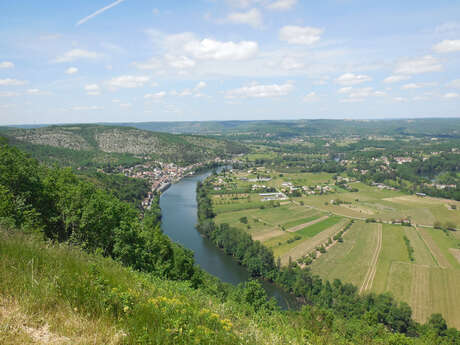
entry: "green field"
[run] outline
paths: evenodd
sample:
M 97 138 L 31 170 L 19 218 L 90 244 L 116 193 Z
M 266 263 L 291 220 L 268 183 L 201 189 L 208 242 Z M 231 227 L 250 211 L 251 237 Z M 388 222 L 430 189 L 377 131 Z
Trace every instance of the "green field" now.
M 409 303 L 416 321 L 425 322 L 433 312 L 441 312 L 451 326 L 460 328 L 460 232 L 436 230 L 424 226 L 431 226 L 435 222 L 460 224 L 460 203 L 455 201 L 428 197 L 424 198 L 370 186 L 358 182 L 351 185 L 359 192 L 352 192 L 333 186 L 332 174 L 292 173 L 261 169 L 257 172 L 272 178 L 263 184 L 284 191 L 287 181 L 297 186 L 329 185 L 333 191 L 325 194 L 304 195 L 280 202 L 279 207 L 268 207 L 268 202 L 262 202 L 258 192 L 237 194 L 213 195 L 213 200 L 217 223 L 227 223 L 250 233 L 254 238 L 273 250 L 275 257 L 280 257 L 283 265 L 295 260 L 313 251 L 342 229 L 349 219 L 355 219 L 355 224 L 344 234 L 344 242 L 331 247 L 310 265 L 313 272 L 328 280 L 338 279 L 352 283 L 365 292 L 390 292 L 399 300 Z M 239 172 L 228 178 L 238 190 L 251 187 L 251 182 L 240 180 L 240 176 L 254 179 L 255 173 Z M 411 223 L 422 227 L 409 227 L 388 224 L 398 219 L 410 219 Z M 411 262 L 404 237 L 408 239 L 413 251 Z M 328 218 L 301 228 L 302 224 L 313 222 L 329 214 Z M 385 224 L 363 222 L 370 217 Z M 247 217 L 248 224 L 240 222 L 241 217 Z M 337 206 L 335 199 L 342 202 Z M 456 209 L 449 206 L 456 204 Z
M 377 266 L 372 285 L 371 291 L 378 293 L 389 292 L 399 300 L 407 302 L 412 308 L 414 318 L 420 322 L 425 322 L 432 313 L 439 312 L 444 316 L 450 325 L 456 327 L 460 327 L 460 296 L 458 287 L 460 283 L 460 264 L 452 253 L 451 248 L 458 248 L 460 241 L 457 233 L 431 229 L 416 230 L 415 228 L 384 224 L 382 235 L 382 248 L 379 254 Z M 355 284 L 359 287 L 362 283 L 367 271 L 376 246 L 376 238 L 374 234 L 378 225 L 361 222 L 356 222 L 344 236 L 344 243 L 331 249 L 312 264 L 312 271 L 329 280 L 338 279 Z M 414 261 L 410 261 L 407 249 L 403 239 L 405 235 L 414 249 Z
M 301 230 L 295 232 L 295 234 L 308 238 L 312 238 L 313 237 L 324 230 L 331 227 L 339 222 L 342 218 L 335 216 L 334 216 L 312 225 L 306 227 Z

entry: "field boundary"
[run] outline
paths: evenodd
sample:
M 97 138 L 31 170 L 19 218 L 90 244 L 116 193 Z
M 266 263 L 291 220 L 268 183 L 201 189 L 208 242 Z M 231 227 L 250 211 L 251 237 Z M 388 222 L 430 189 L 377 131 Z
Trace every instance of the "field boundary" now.
M 324 216 L 309 222 L 287 229 L 288 232 L 296 232 L 301 230 L 305 228 L 320 222 L 329 218 L 330 217 L 326 215 Z
M 440 268 L 445 269 L 450 268 L 450 264 L 437 247 L 435 248 L 436 245 L 433 240 L 430 240 L 434 242 L 430 244 L 426 237 L 430 234 L 426 234 L 422 231 L 420 231 L 421 236 L 427 246 L 432 254 L 436 262 Z M 449 266 L 444 266 L 444 264 L 446 264 Z M 434 249 L 438 249 L 437 251 Z M 443 263 L 440 262 L 443 261 Z
M 377 268 L 377 264 L 379 256 L 382 246 L 382 224 L 378 224 L 377 235 L 377 244 L 372 260 L 361 287 L 359 292 L 360 294 L 372 288 L 373 280 L 374 280 Z

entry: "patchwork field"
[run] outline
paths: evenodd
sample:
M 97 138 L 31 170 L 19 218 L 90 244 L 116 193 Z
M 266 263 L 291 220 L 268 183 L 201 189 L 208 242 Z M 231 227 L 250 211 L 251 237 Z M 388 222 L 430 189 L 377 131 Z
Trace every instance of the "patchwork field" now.
M 330 281 L 337 278 L 345 282 L 353 283 L 363 293 L 374 292 L 378 293 L 389 292 L 399 300 L 407 302 L 412 307 L 414 318 L 423 323 L 432 313 L 441 312 L 451 326 L 460 327 L 460 231 L 437 230 L 432 227 L 435 222 L 456 224 L 457 229 L 460 222 L 460 202 L 443 199 L 406 195 L 398 191 L 383 189 L 354 182 L 349 185 L 359 190 L 353 192 L 335 185 L 332 174 L 304 174 L 260 170 L 256 172 L 239 172 L 227 177 L 212 197 L 217 223 L 225 223 L 248 232 L 251 236 L 273 250 L 275 258 L 280 258 L 282 266 L 292 261 L 303 260 L 311 253 L 315 253 L 310 267 L 313 272 Z M 263 201 L 260 193 L 269 191 L 252 190 L 256 184 L 263 184 L 264 188 L 284 193 L 288 197 L 280 201 Z M 351 220 L 356 220 L 343 236 L 343 242 L 331 241 Z M 404 219 L 416 226 L 405 226 L 390 224 Z M 302 186 L 309 186 L 300 193 L 290 195 L 289 189 L 298 190 Z M 262 182 L 250 182 L 260 177 L 267 179 Z M 376 219 L 377 223 L 364 221 L 370 218 Z M 323 252 L 318 251 L 321 247 L 328 249 Z
M 460 251 L 460 241 L 455 232 L 444 232 L 440 230 L 425 229 L 384 224 L 369 224 L 362 222 L 356 222 L 346 234 L 344 243 L 331 249 L 312 264 L 312 271 L 329 280 L 337 278 L 343 281 L 352 283 L 361 288 L 361 292 L 372 291 L 378 293 L 389 292 L 399 300 L 407 302 L 412 308 L 414 317 L 417 321 L 425 322 L 432 313 L 438 312 L 442 313 L 450 325 L 456 327 L 460 327 L 460 264 L 456 256 Z M 382 226 L 382 240 L 374 277 L 372 277 L 372 269 L 378 244 L 378 226 Z M 413 249 L 413 261 L 410 260 L 409 253 L 404 240 L 404 235 L 409 241 L 410 245 Z M 365 286 L 371 287 L 366 290 Z

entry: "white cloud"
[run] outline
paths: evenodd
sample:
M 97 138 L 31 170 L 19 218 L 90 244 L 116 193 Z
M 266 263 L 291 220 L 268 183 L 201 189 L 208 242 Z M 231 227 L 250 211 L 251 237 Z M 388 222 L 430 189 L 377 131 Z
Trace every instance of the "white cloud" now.
M 375 91 L 374 94 L 376 96 L 386 96 L 387 94 L 386 92 L 382 91 Z
M 308 93 L 308 94 L 304 96 L 302 100 L 305 102 L 314 102 L 318 100 L 319 98 L 317 94 L 315 93 L 317 92 L 312 92 Z
M 78 68 L 74 67 L 70 67 L 64 72 L 67 74 L 72 75 L 78 73 L 79 69 L 78 71 Z
M 384 79 L 384 82 L 387 83 L 394 83 L 410 79 L 410 76 L 400 75 L 392 75 Z
M 262 85 L 255 83 L 235 89 L 226 92 L 226 98 L 265 98 L 285 96 L 289 94 L 294 88 L 293 84 L 289 82 L 284 84 L 280 84 Z
M 433 50 L 437 52 L 438 53 L 447 53 L 460 51 L 460 40 L 444 40 L 434 46 L 433 45 Z
M 417 89 L 430 86 L 434 86 L 438 84 L 434 82 L 423 82 L 421 83 L 411 83 L 403 85 L 403 86 L 400 88 L 405 90 L 412 89 Z
M 450 92 L 452 93 L 446 93 L 443 97 L 446 99 L 450 99 L 459 98 L 460 96 L 458 93 Z
M 165 91 L 161 91 L 161 92 L 150 94 L 148 94 L 144 95 L 144 99 L 155 100 L 159 100 L 165 97 L 166 96 L 166 92 Z
M 20 80 L 7 78 L 8 79 L 0 79 L 0 86 L 20 86 L 28 84 L 28 83 L 29 82 Z
M 291 57 L 286 57 L 281 61 L 281 65 L 280 63 L 282 69 L 290 71 L 291 70 L 296 70 L 303 69 L 305 66 L 305 64 L 295 58 Z
M 130 103 L 120 103 L 119 106 L 123 108 L 128 108 L 132 107 L 132 104 Z
M 184 48 L 186 52 L 198 59 L 221 60 L 245 60 L 254 57 L 258 51 L 258 46 L 257 42 L 249 41 L 242 41 L 237 43 L 230 41 L 226 42 L 222 42 L 211 39 L 204 39 L 200 41 L 195 40 L 185 44 Z
M 143 63 L 134 63 L 134 64 L 138 69 L 145 70 L 150 70 L 161 69 L 163 66 L 163 64 L 161 60 L 157 58 L 153 58 Z
M 360 99 L 368 97 L 372 94 L 373 87 L 365 87 L 367 88 L 363 88 L 353 89 L 349 94 L 349 98 L 360 98 Z
M 102 55 L 98 53 L 85 50 L 81 49 L 73 49 L 56 58 L 53 62 L 60 63 L 69 62 L 81 59 L 91 60 L 95 60 L 101 58 Z
M 297 4 L 297 0 L 277 0 L 267 5 L 267 8 L 273 10 L 288 10 L 292 8 Z
M 28 94 L 33 95 L 51 95 L 52 93 L 48 91 L 44 91 L 37 88 L 32 88 L 34 89 L 28 89 L 27 92 Z
M 71 110 L 76 111 L 90 111 L 103 110 L 104 108 L 100 106 L 75 106 L 71 108 Z
M 343 103 L 359 103 L 364 101 L 364 99 L 360 98 L 348 98 L 344 99 L 341 99 L 340 102 Z
M 166 55 L 165 58 L 169 66 L 178 69 L 185 69 L 194 67 L 197 63 L 195 61 L 185 56 Z
M 394 97 L 393 100 L 397 102 L 406 102 L 407 100 L 407 98 L 401 97 Z
M 442 70 L 442 64 L 434 57 L 428 55 L 419 58 L 402 61 L 398 64 L 394 72 L 397 74 L 411 75 L 412 74 L 418 74 L 430 72 L 436 72 Z
M 0 68 L 5 69 L 7 69 L 14 68 L 15 64 L 9 61 L 2 61 L 4 62 L 0 62 Z
M 207 85 L 207 83 L 203 81 L 200 81 L 195 87 L 196 90 L 199 90 L 205 88 Z
M 262 1 L 260 0 L 226 0 L 226 1 L 230 6 L 235 7 L 242 8 L 246 8 L 253 5 L 258 3 Z
M 85 85 L 84 89 L 88 95 L 95 96 L 100 95 L 100 88 L 98 84 L 87 84 L 89 85 Z
M 280 40 L 288 42 L 289 44 L 306 45 L 311 45 L 316 42 L 320 40 L 321 35 L 323 31 L 323 29 L 311 27 L 291 26 L 285 26 L 280 29 L 279 36 Z
M 356 75 L 352 73 L 345 73 L 339 77 L 335 80 L 338 84 L 342 85 L 349 86 L 360 84 L 366 82 L 368 82 L 372 80 L 372 78 L 366 75 Z
M 457 80 L 454 80 L 449 83 L 448 82 L 448 86 L 455 88 L 460 88 L 460 79 L 455 79 Z
M 125 76 L 121 76 L 111 79 L 108 83 L 108 84 L 111 89 L 126 88 L 136 88 L 144 86 L 150 79 L 150 77 L 146 76 L 141 76 L 123 75 Z
M 342 87 L 344 88 L 340 88 L 338 91 L 339 94 L 345 94 L 351 92 L 351 90 L 354 88 L 350 87 Z
M 251 26 L 255 28 L 260 28 L 262 25 L 262 16 L 259 10 L 254 8 L 246 12 L 238 12 L 230 13 L 227 18 L 228 21 L 233 23 L 242 24 L 246 24 Z
M 15 97 L 20 96 L 20 93 L 8 91 L 3 91 L 5 92 L 0 91 L 0 97 Z

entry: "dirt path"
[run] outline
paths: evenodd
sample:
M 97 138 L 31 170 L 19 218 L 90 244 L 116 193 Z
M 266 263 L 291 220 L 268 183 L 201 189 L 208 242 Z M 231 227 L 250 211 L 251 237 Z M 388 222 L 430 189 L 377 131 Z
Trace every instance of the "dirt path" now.
M 364 280 L 359 292 L 362 293 L 371 289 L 376 272 L 378 259 L 382 246 L 382 224 L 378 224 L 377 237 L 377 244 L 371 263 L 367 272 Z
M 289 232 L 295 232 L 304 229 L 304 228 L 312 225 L 322 221 L 330 217 L 326 215 L 326 216 L 321 217 L 315 220 L 293 227 L 289 229 L 286 230 Z
M 431 253 L 432 256 L 439 267 L 444 269 L 448 268 L 452 268 L 450 264 L 436 244 L 431 237 L 426 231 L 425 229 L 417 229 L 419 232 L 423 240 Z

